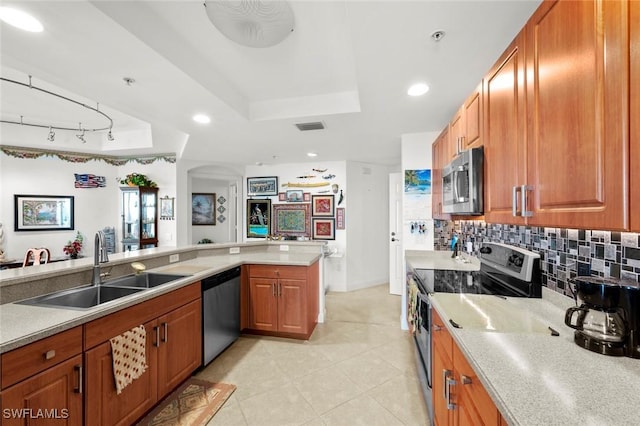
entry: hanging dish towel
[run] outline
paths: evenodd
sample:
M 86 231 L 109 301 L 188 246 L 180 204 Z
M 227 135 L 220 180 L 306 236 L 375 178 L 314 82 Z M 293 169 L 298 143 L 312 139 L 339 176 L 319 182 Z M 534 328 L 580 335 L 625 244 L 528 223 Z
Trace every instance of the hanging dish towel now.
M 417 330 L 420 326 L 419 303 L 419 289 L 417 285 L 412 278 L 409 283 L 409 293 L 408 298 L 409 302 L 408 313 L 408 321 L 411 326 L 410 328 L 412 333 L 415 335 Z
M 116 386 L 117 394 L 120 394 L 124 388 L 142 375 L 148 367 L 146 361 L 146 331 L 143 324 L 120 335 L 110 339 L 112 352 L 114 374 Z

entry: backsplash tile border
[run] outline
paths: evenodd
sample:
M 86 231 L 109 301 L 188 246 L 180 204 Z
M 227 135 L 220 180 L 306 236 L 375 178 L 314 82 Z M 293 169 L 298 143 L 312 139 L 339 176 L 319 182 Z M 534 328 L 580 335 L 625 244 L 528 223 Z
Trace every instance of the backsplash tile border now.
M 542 284 L 557 292 L 572 297 L 568 286 L 569 279 L 578 275 L 587 275 L 630 280 L 637 284 L 640 280 L 640 234 L 611 231 L 602 231 L 546 227 L 537 227 L 503 224 L 489 224 L 482 221 L 450 221 L 434 220 L 434 250 L 450 250 L 452 233 L 457 232 L 461 248 L 467 247 L 467 243 L 472 242 L 473 255 L 477 256 L 482 242 L 489 241 L 515 245 L 539 253 L 541 257 Z

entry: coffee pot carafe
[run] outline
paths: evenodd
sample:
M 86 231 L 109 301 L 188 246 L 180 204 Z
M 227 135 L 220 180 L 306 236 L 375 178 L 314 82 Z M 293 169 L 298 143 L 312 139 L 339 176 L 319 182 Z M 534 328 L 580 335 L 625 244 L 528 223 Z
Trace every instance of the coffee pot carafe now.
M 618 280 L 595 277 L 578 277 L 575 282 L 575 291 L 576 301 L 581 305 L 567 309 L 565 316 L 565 324 L 574 329 L 574 342 L 580 346 L 598 353 L 617 356 L 628 356 L 640 359 L 640 289 L 630 283 Z

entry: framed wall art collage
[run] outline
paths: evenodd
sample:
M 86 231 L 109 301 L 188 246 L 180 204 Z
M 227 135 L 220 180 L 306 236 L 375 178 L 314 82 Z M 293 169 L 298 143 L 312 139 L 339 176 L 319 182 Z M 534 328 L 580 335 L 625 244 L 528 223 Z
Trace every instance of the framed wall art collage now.
M 247 195 L 246 228 L 247 236 L 256 238 L 273 236 L 291 239 L 335 240 L 336 230 L 345 230 L 345 207 L 336 207 L 336 195 L 339 189 L 339 185 L 330 181 L 336 176 L 332 174 L 322 174 L 325 170 L 313 169 L 313 173 L 320 173 L 319 177 L 313 174 L 298 176 L 299 182 L 288 182 L 280 184 L 285 191 L 279 191 L 278 176 L 258 177 L 247 177 Z M 344 200 L 344 192 L 340 190 L 339 204 Z M 316 182 L 307 180 L 318 177 L 324 180 Z

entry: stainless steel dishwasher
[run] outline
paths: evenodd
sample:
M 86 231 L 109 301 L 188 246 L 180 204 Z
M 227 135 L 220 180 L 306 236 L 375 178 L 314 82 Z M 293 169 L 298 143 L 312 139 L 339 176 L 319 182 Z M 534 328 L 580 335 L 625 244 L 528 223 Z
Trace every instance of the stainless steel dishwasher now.
M 240 334 L 240 267 L 236 267 L 202 280 L 202 326 L 203 334 L 202 338 L 203 356 L 203 366 L 209 363 L 237 339 Z

